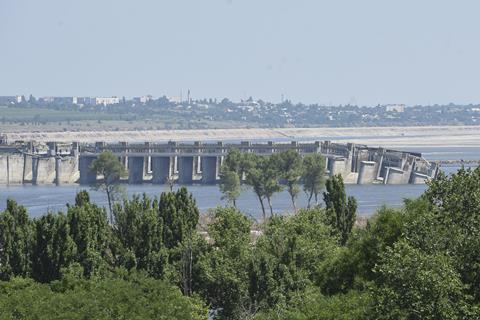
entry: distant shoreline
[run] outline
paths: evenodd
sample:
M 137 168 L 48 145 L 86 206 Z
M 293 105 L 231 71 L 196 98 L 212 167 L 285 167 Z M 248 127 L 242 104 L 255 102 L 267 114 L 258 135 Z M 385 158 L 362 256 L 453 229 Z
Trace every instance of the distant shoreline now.
M 115 131 L 68 131 L 46 132 L 3 132 L 10 142 L 15 141 L 31 141 L 46 142 L 50 141 L 65 142 L 93 142 L 98 141 L 113 142 L 124 141 L 133 143 L 147 141 L 151 142 L 178 141 L 210 141 L 257 140 L 296 141 L 319 140 L 344 141 L 372 146 L 395 147 L 429 146 L 444 147 L 475 147 L 480 146 L 480 126 L 412 126 L 408 127 L 377 127 L 309 128 L 260 128 L 244 129 L 240 128 L 228 129 L 167 130 Z

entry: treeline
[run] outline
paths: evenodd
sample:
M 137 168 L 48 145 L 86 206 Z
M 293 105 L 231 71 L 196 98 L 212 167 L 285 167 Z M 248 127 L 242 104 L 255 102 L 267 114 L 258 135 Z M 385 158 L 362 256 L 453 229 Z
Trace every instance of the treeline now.
M 268 156 L 263 156 L 253 153 L 242 153 L 238 150 L 232 149 L 225 158 L 220 171 L 220 191 L 224 194 L 223 198 L 227 200 L 235 207 L 237 199 L 242 191 L 241 186 L 241 181 L 243 177 L 246 184 L 252 188 L 260 203 L 264 221 L 266 218 L 265 201 L 267 203 L 271 216 L 273 216 L 272 198 L 274 194 L 286 189 L 291 199 L 293 210 L 296 211 L 296 201 L 301 190 L 300 183 L 303 183 L 303 189 L 307 196 L 308 202 L 308 207 L 310 207 L 313 199 L 315 205 L 319 205 L 319 196 L 325 183 L 325 168 L 326 164 L 325 159 L 321 154 L 309 154 L 302 157 L 296 150 L 290 150 L 273 154 Z
M 255 226 L 251 220 L 233 207 L 219 207 L 211 212 L 211 223 L 199 225 L 199 213 L 194 200 L 185 188 L 163 194 L 157 199 L 137 196 L 112 206 L 113 222 L 109 222 L 106 210 L 90 202 L 87 191 L 78 194 L 74 205 L 68 205 L 66 213 L 49 213 L 37 219 L 30 219 L 24 208 L 9 200 L 5 211 L 0 214 L 0 307 L 0 318 L 15 319 L 128 319 L 207 319 L 207 310 L 219 319 L 478 319 L 480 314 L 480 170 L 461 170 L 453 175 L 439 177 L 419 199 L 406 201 L 403 210 L 381 208 L 362 229 L 353 226 L 354 213 L 340 177 L 330 178 L 324 195 L 325 209 L 318 206 L 300 210 L 290 216 L 274 216 Z

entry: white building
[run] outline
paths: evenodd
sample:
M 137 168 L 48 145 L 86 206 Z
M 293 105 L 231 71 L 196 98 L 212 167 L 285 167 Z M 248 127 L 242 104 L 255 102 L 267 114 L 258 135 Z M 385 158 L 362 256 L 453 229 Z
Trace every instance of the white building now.
M 96 98 L 88 97 L 73 97 L 72 99 L 72 103 L 78 105 L 94 105 L 96 101 Z
M 120 98 L 116 97 L 96 97 L 95 100 L 95 105 L 102 105 L 107 106 L 105 105 L 119 104 L 120 102 Z
M 154 99 L 153 98 L 151 95 L 145 95 L 147 96 L 135 97 L 134 96 L 133 101 L 136 103 L 145 104 Z
M 403 104 L 388 104 L 390 105 L 386 105 L 386 111 L 389 112 L 394 112 L 403 113 L 405 110 L 405 105 Z
M 154 98 L 150 95 L 148 95 L 140 97 L 140 103 L 141 103 L 145 104 L 153 99 Z

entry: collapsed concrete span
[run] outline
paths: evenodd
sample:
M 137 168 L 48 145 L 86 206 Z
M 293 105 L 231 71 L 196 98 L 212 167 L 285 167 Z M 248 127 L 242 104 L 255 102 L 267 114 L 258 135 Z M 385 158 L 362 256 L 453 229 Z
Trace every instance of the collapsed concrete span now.
M 253 143 L 247 140 L 239 143 L 203 143 L 199 142 L 189 143 L 180 142 L 131 144 L 124 142 L 110 144 L 99 142 L 92 144 L 66 143 L 56 143 L 38 144 L 30 142 L 0 146 L 0 185 L 17 184 L 65 184 L 78 183 L 87 185 L 95 183 L 102 178 L 90 170 L 91 163 L 104 151 L 110 151 L 117 155 L 128 171 L 128 178 L 124 181 L 133 184 L 149 183 L 163 184 L 173 180 L 181 184 L 191 184 L 195 183 L 214 184 L 219 181 L 219 170 L 223 160 L 230 150 L 234 148 L 246 153 L 254 153 L 266 156 L 287 150 L 295 150 L 302 155 L 310 153 L 320 153 L 326 157 L 326 174 L 331 175 L 341 174 L 346 183 L 369 184 L 414 184 L 423 183 L 437 176 L 439 169 L 438 164 L 429 162 L 418 153 L 412 153 L 349 143 L 333 143 L 329 141 L 278 143 L 271 142 L 263 143 Z

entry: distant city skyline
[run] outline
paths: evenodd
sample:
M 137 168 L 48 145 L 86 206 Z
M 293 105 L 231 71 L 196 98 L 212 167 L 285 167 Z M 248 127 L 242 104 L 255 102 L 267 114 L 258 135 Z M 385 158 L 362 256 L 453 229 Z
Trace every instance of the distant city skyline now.
M 186 96 L 189 89 L 193 98 L 227 98 L 238 101 L 250 97 L 276 102 L 283 98 L 298 102 L 331 105 L 350 104 L 367 106 L 402 103 L 408 105 L 459 104 L 480 103 L 478 84 L 480 44 L 476 39 L 480 38 L 479 2 L 472 0 L 457 2 L 437 0 L 390 2 L 378 0 L 312 1 L 265 0 L 153 1 L 84 0 L 76 2 L 57 0 L 0 0 L 0 95 L 68 96 L 137 97 L 149 94 L 156 96 Z

